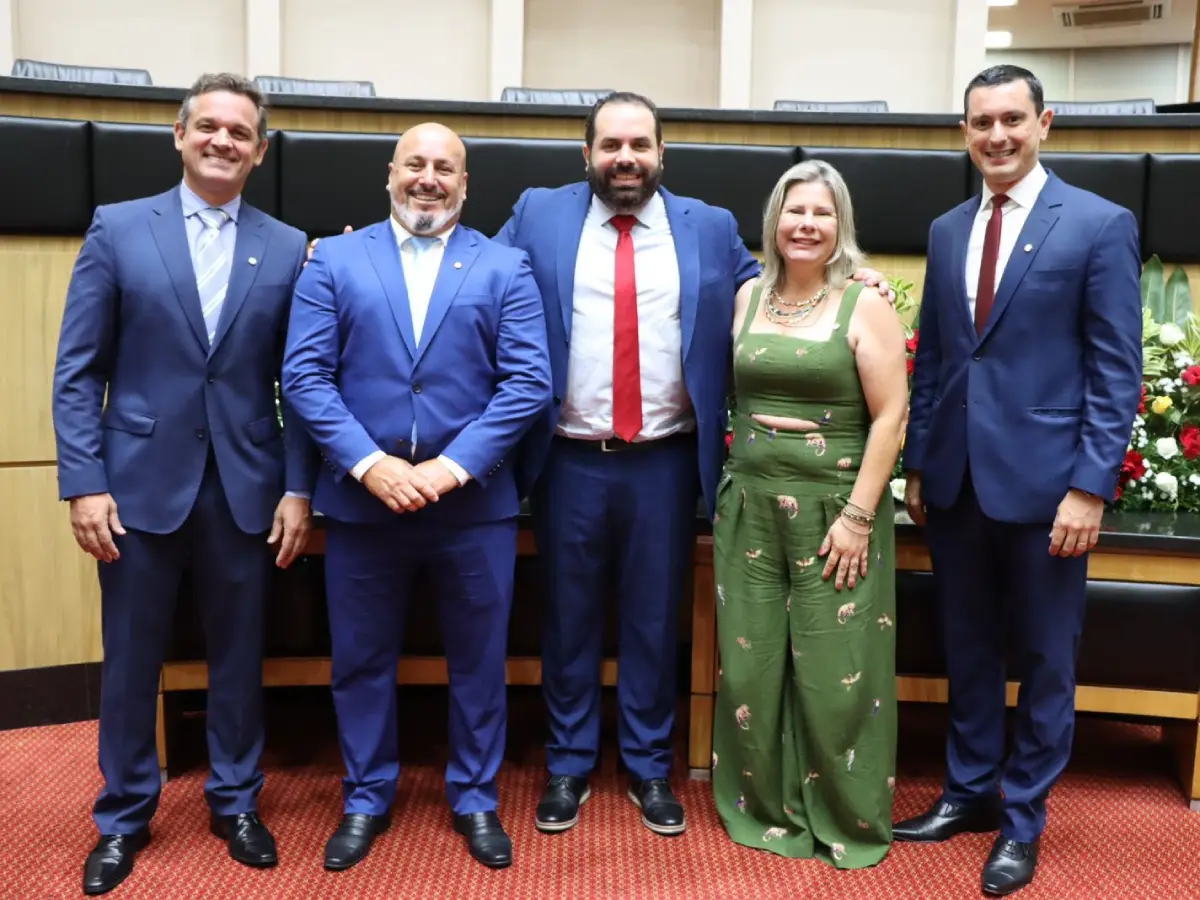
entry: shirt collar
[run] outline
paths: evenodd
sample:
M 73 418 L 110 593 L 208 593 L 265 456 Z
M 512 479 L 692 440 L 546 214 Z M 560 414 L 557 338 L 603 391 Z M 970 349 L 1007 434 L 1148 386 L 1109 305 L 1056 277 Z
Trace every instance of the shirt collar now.
M 390 215 L 389 222 L 398 245 L 402 248 L 406 240 L 415 236 L 405 228 L 394 215 Z M 445 246 L 457 227 L 457 222 L 447 230 L 437 235 L 428 236 L 434 240 L 442 242 Z
M 664 213 L 665 208 L 662 196 L 657 190 L 647 201 L 641 209 L 629 213 L 636 217 L 640 225 L 649 227 L 657 223 Z M 612 217 L 618 214 L 599 198 L 594 192 L 591 197 L 590 214 L 598 219 L 603 223 L 607 223 Z
M 211 208 L 209 203 L 198 196 L 195 192 L 191 190 L 185 182 L 180 183 L 180 193 L 183 215 L 185 219 L 200 211 Z M 241 194 L 220 207 L 236 224 L 241 204 Z
M 1006 196 L 1012 201 L 1023 208 L 1032 209 L 1041 191 L 1048 179 L 1048 174 L 1039 161 L 1025 177 L 1006 192 Z M 990 202 L 994 194 L 984 183 L 982 191 L 982 209 L 990 208 Z

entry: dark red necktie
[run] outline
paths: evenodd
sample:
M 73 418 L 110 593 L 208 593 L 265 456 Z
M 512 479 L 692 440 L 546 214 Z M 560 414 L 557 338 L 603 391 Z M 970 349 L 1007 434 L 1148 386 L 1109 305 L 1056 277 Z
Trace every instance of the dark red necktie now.
M 632 441 L 642 428 L 642 406 L 639 352 L 637 296 L 633 241 L 631 231 L 638 219 L 630 215 L 617 215 L 610 220 L 619 233 L 615 257 L 614 308 L 613 403 L 613 426 L 616 436 L 626 441 Z
M 992 198 L 992 212 L 986 228 L 984 245 L 976 294 L 975 313 L 975 327 L 978 335 L 982 335 L 991 312 L 994 300 L 1002 221 L 1002 206 L 1009 198 L 1001 193 Z

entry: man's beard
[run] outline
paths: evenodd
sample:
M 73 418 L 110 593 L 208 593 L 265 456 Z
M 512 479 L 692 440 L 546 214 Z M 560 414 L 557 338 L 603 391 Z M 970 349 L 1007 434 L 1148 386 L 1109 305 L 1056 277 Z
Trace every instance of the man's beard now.
M 461 195 L 453 207 L 443 209 L 439 211 L 413 210 L 405 203 L 398 203 L 389 189 L 389 195 L 394 213 L 403 226 L 411 233 L 415 235 L 430 235 L 438 232 L 460 213 L 463 205 L 463 199 Z
M 650 170 L 635 163 L 613 164 L 602 176 L 589 162 L 587 169 L 588 180 L 592 190 L 609 208 L 619 211 L 628 211 L 642 207 L 659 188 L 662 178 L 661 164 Z M 638 184 L 622 185 L 616 184 L 613 180 L 615 176 L 634 173 L 641 175 L 641 180 Z

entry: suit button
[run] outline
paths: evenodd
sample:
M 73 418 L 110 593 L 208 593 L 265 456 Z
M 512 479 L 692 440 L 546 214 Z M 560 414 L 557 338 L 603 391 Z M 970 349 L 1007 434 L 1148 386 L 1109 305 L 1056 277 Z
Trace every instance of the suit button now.
M 205 440 L 207 437 L 207 432 L 203 429 L 196 429 L 195 436 L 200 440 Z
M 207 380 L 207 383 L 212 384 L 215 382 L 215 376 L 211 375 L 209 375 L 206 380 Z
M 976 361 L 980 361 L 982 357 L 978 354 L 973 356 L 973 360 Z
M 415 395 L 421 393 L 422 388 L 420 384 L 413 384 L 412 391 Z

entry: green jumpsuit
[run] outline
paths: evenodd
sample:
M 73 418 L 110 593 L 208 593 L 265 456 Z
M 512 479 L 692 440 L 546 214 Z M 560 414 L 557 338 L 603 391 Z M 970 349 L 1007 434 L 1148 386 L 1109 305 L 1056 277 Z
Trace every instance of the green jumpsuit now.
M 820 857 L 843 869 L 871 866 L 885 858 L 891 842 L 896 734 L 894 501 L 889 490 L 883 490 L 869 544 L 868 574 L 852 589 L 834 590 L 836 574 L 822 580 L 825 558 L 817 555 L 827 531 L 850 495 L 864 452 L 871 420 L 846 335 L 861 284 L 846 288 L 829 341 L 815 341 L 791 336 L 751 333 L 762 289 L 756 286 L 733 355 L 736 415 L 730 456 L 719 485 L 713 535 L 720 668 L 714 727 L 713 788 L 718 813 L 734 842 L 791 857 Z M 751 413 L 806 419 L 820 425 L 811 431 L 776 431 L 751 420 Z

